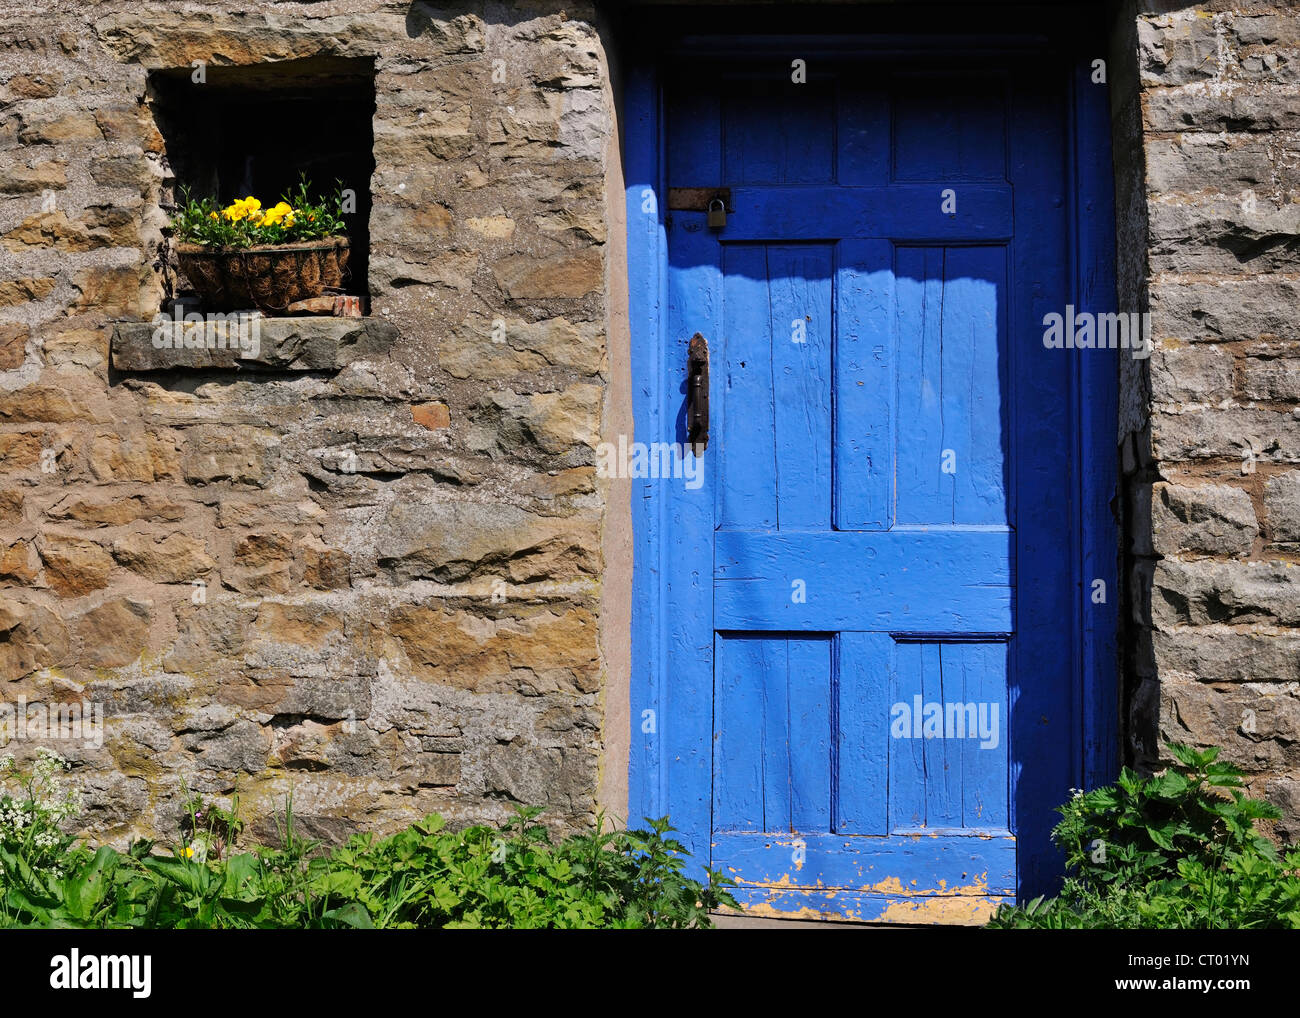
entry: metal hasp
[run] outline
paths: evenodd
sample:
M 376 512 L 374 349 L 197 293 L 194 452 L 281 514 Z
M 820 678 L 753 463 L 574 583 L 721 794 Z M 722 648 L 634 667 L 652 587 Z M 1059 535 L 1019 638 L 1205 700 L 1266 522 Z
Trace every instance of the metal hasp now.
M 707 447 L 709 435 L 709 355 L 707 342 L 698 331 L 689 342 L 688 351 L 686 423 L 689 443 L 698 457 Z

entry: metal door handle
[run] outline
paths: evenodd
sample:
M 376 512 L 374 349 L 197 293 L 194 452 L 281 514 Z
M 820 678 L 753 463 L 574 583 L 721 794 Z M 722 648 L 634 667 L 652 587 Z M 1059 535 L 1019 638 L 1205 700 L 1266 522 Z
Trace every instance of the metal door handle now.
M 707 446 L 709 435 L 709 358 L 707 342 L 698 331 L 689 342 L 688 351 L 686 423 L 689 441 L 696 456 L 700 455 Z

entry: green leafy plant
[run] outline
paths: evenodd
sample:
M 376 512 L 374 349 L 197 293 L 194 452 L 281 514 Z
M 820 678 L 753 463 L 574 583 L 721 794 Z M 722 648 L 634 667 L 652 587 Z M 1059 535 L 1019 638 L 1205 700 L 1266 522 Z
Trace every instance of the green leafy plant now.
M 257 246 L 300 242 L 345 234 L 344 211 L 345 204 L 340 182 L 332 198 L 312 199 L 310 183 L 303 174 L 296 189 L 285 193 L 277 204 L 267 207 L 256 197 L 251 195 L 223 207 L 212 197 L 194 198 L 188 189 L 182 189 L 180 203 L 170 223 L 175 235 L 181 241 L 216 249 L 241 249 Z
M 52 874 L 61 875 L 66 855 L 76 840 L 62 831 L 62 825 L 80 812 L 81 800 L 79 788 L 64 782 L 63 774 L 69 767 L 68 761 L 52 751 L 41 747 L 29 769 L 19 770 L 11 754 L 0 759 L 0 849 L 28 867 L 49 870 Z
M 1181 744 L 1168 745 L 1176 764 L 1157 776 L 1144 778 L 1125 768 L 1114 785 L 1076 794 L 1058 810 L 1063 818 L 1053 830 L 1053 838 L 1064 851 L 1069 874 L 1057 899 L 1038 898 L 1021 907 L 1003 907 L 988 925 L 993 928 L 1300 928 L 1300 849 L 1280 851 L 1256 829 L 1256 821 L 1279 818 L 1277 807 L 1244 794 L 1241 770 L 1218 761 L 1219 749 L 1198 750 Z
M 233 795 L 230 809 L 225 809 L 198 796 L 192 796 L 183 806 L 182 832 L 185 844 L 182 854 L 202 861 L 210 856 L 219 859 L 236 840 L 243 828 L 243 823 L 238 816 L 238 792 Z
M 31 839 L 0 844 L 0 925 L 75 928 L 595 928 L 695 928 L 711 926 L 710 909 L 737 905 L 725 888 L 732 882 L 708 870 L 703 883 L 686 875 L 687 855 L 666 819 L 651 821 L 645 831 L 606 830 L 602 816 L 595 831 L 553 842 L 535 807 L 521 809 L 499 829 L 482 824 L 451 832 L 435 814 L 385 838 L 362 832 L 332 852 L 294 832 L 292 799 L 287 800 L 279 846 L 236 853 L 231 849 L 241 828 L 235 799 L 228 811 L 194 796 L 186 804 L 181 843 L 171 855 L 155 852 L 152 842 L 136 841 L 125 854 L 106 846 L 93 851 L 62 835 L 60 856 L 20 848 Z M 28 802 L 22 800 L 19 816 L 29 816 Z
M 386 839 L 360 833 L 331 857 L 328 876 L 318 886 L 326 885 L 331 907 L 325 914 L 338 916 L 336 900 L 360 903 L 371 924 L 381 927 L 542 928 L 694 928 L 711 926 L 710 911 L 721 906 L 737 907 L 726 888 L 732 882 L 709 870 L 705 884 L 685 876 L 685 847 L 668 836 L 672 830 L 666 818 L 648 821 L 649 829 L 632 831 L 606 830 L 602 816 L 595 831 L 552 844 L 547 828 L 534 822 L 541 810 L 526 807 L 500 830 L 478 825 L 453 833 L 444 831 L 442 819 L 434 815 Z

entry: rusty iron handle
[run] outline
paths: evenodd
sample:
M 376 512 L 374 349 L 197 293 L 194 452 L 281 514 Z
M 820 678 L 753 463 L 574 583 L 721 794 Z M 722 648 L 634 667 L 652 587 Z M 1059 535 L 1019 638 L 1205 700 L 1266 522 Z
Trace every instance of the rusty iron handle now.
M 709 434 L 709 354 L 706 340 L 700 333 L 696 333 L 689 342 L 688 348 L 686 424 L 689 441 L 697 457 L 707 448 Z

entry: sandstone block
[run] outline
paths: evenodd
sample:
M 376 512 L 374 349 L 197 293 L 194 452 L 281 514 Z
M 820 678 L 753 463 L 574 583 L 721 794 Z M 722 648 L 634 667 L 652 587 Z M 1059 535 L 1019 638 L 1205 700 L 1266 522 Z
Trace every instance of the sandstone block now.
M 81 252 L 107 246 L 109 237 L 102 231 L 93 232 L 85 223 L 69 219 L 62 211 L 42 213 L 25 218 L 15 227 L 0 238 L 0 243 L 10 252 L 20 252 L 34 248 Z
M 39 669 L 59 665 L 67 660 L 70 650 L 69 634 L 65 625 L 53 612 L 36 605 L 31 605 L 0 595 L 0 681 L 14 682 Z
M 85 539 L 46 533 L 38 546 L 45 569 L 46 582 L 60 597 L 78 597 L 106 587 L 112 566 L 112 558 L 100 545 Z
M 279 443 L 278 438 L 266 432 L 246 426 L 225 427 L 204 425 L 189 430 L 185 436 L 182 469 L 186 482 L 208 484 L 225 481 L 240 485 L 264 487 L 270 478 Z
M 1209 682 L 1300 682 L 1300 634 L 1266 627 L 1245 631 L 1220 625 L 1181 627 L 1167 631 L 1159 629 L 1153 633 L 1153 647 L 1159 672 L 1163 676 L 1176 675 Z
M 1163 630 L 1182 625 L 1243 624 L 1300 625 L 1300 566 L 1285 562 L 1182 562 L 1171 558 L 1155 562 L 1151 614 L 1155 625 Z
M 77 619 L 74 625 L 74 630 L 81 647 L 79 662 L 89 667 L 122 667 L 136 661 L 147 648 L 151 612 L 149 603 L 126 599 L 117 599 L 106 602 Z
M 1186 486 L 1161 483 L 1154 487 L 1152 525 L 1155 551 L 1163 555 L 1176 555 L 1185 552 L 1219 555 L 1244 555 L 1250 552 L 1259 530 L 1250 496 L 1244 489 L 1223 485 Z
M 1271 540 L 1275 542 L 1300 542 L 1300 472 L 1289 471 L 1267 479 L 1264 491 L 1264 504 Z
M 584 609 L 574 609 L 558 614 L 543 611 L 524 618 L 491 619 L 425 605 L 398 608 L 390 615 L 383 631 L 399 640 L 422 679 L 477 692 L 510 692 L 524 690 L 529 696 L 553 692 L 594 693 L 599 685 L 598 637 L 594 615 Z
M 0 371 L 12 370 L 21 366 L 26 358 L 26 347 L 29 331 L 26 325 L 19 323 L 0 323 Z
M 1219 72 L 1218 42 L 1213 19 L 1196 17 L 1194 11 L 1192 17 L 1168 19 L 1158 23 L 1142 18 L 1137 21 L 1141 80 L 1144 85 L 1180 85 L 1213 77 Z
M 55 279 L 51 277 L 32 278 L 32 277 L 0 281 L 0 307 L 11 307 L 45 299 L 54 291 Z
M 595 574 L 599 564 L 599 539 L 595 522 L 541 518 L 509 505 L 449 502 L 395 503 L 378 528 L 377 555 L 380 564 L 402 579 L 426 577 L 452 583 L 476 575 L 504 576 L 514 583 Z
M 1292 343 L 1261 344 L 1249 350 L 1244 366 L 1243 392 L 1250 399 L 1300 404 L 1300 344 Z
M 603 260 L 599 249 L 589 248 L 577 251 L 563 251 L 541 258 L 524 254 L 505 258 L 493 266 L 493 272 L 503 289 L 512 299 L 577 298 L 602 288 L 604 284 Z
M 47 160 L 32 166 L 23 165 L 13 160 L 6 160 L 6 165 L 0 168 L 0 193 L 13 194 L 25 194 L 38 193 L 48 190 L 59 190 L 66 187 L 67 181 L 65 169 L 66 163 L 61 160 Z
M 216 568 L 216 562 L 207 554 L 204 540 L 175 532 L 164 537 L 149 533 L 133 533 L 114 540 L 112 544 L 112 555 L 122 566 L 154 582 L 163 583 L 186 583 L 203 578 Z
M 1220 347 L 1207 344 L 1163 347 L 1153 351 L 1151 359 L 1152 397 L 1156 402 L 1195 402 L 1218 403 L 1232 394 L 1235 363 L 1231 354 Z

